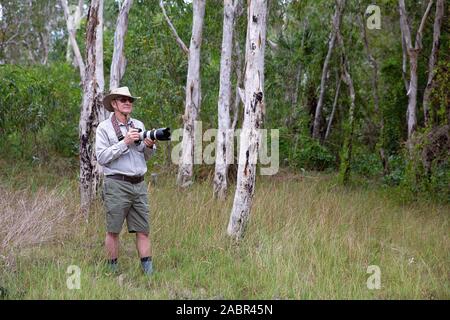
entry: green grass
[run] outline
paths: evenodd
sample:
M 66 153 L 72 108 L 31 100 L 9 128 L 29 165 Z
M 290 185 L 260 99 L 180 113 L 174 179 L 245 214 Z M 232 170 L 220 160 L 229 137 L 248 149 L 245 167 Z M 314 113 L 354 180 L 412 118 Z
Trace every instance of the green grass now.
M 105 271 L 103 242 L 105 233 L 104 215 L 101 203 L 96 202 L 88 223 L 68 221 L 56 227 L 69 231 L 49 242 L 15 250 L 12 257 L 0 259 L 0 286 L 8 290 L 3 298 L 12 299 L 450 299 L 449 264 L 450 260 L 449 221 L 449 206 L 426 203 L 400 204 L 390 192 L 378 186 L 353 187 L 345 188 L 334 184 L 335 177 L 328 175 L 312 175 L 304 177 L 285 174 L 275 177 L 258 178 L 253 209 L 245 238 L 239 243 L 233 242 L 225 233 L 232 205 L 234 189 L 226 202 L 212 200 L 212 184 L 208 181 L 196 183 L 189 191 L 180 191 L 174 186 L 175 176 L 161 176 L 156 187 L 149 187 L 149 198 L 151 209 L 151 235 L 155 273 L 150 279 L 141 274 L 133 237 L 122 230 L 120 253 L 120 275 L 110 275 Z M 30 170 L 5 180 L 9 189 L 24 187 L 26 181 L 35 181 L 27 187 L 40 189 L 45 185 L 64 189 L 67 210 L 76 212 L 79 198 L 75 178 L 47 177 L 44 169 Z M 378 265 L 381 270 L 381 290 L 369 290 L 365 284 L 369 276 L 366 272 L 368 265 Z M 67 290 L 66 281 L 69 276 L 66 272 L 69 265 L 78 265 L 81 270 L 81 290 Z M 1 170 L 2 177 L 7 177 L 6 171 Z

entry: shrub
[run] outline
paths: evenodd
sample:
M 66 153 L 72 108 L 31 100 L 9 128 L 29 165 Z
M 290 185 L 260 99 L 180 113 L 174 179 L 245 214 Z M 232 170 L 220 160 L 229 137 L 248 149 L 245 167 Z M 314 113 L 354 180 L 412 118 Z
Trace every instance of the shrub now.
M 359 174 L 365 177 L 369 178 L 378 176 L 383 170 L 380 158 L 378 154 L 369 151 L 364 148 L 355 148 L 352 159 L 352 171 L 357 174 Z
M 389 174 L 383 177 L 383 181 L 386 185 L 393 186 L 398 186 L 403 181 L 405 173 L 406 163 L 405 159 L 402 156 L 398 155 L 391 155 L 388 160 L 389 164 L 390 171 Z
M 79 84 L 79 77 L 71 66 L 64 64 L 54 64 L 50 66 L 32 66 L 26 67 L 14 65 L 0 65 L 0 132 L 8 138 L 0 142 L 2 156 L 9 158 L 15 158 L 30 159 L 34 156 L 40 156 L 54 152 L 62 156 L 67 157 L 76 154 L 76 148 L 78 137 L 78 128 L 79 108 L 81 100 L 81 90 Z
M 331 152 L 324 146 L 320 144 L 317 140 L 313 139 L 308 136 L 300 136 L 298 146 L 293 150 L 293 154 L 292 161 L 293 165 L 298 168 L 302 168 L 308 170 L 315 170 L 322 171 L 326 169 L 331 168 L 335 166 L 335 158 Z

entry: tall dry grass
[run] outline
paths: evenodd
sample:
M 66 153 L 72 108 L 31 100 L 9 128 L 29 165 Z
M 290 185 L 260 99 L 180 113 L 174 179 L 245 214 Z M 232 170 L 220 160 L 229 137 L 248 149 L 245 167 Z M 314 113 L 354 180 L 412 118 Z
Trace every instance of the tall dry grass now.
M 18 258 L 14 273 L 0 271 L 0 285 L 9 289 L 9 298 L 51 299 L 266 299 L 449 299 L 450 285 L 448 261 L 450 257 L 449 222 L 449 207 L 427 203 L 399 204 L 390 192 L 375 186 L 346 188 L 336 185 L 332 176 L 294 176 L 288 174 L 275 177 L 258 178 L 253 208 L 245 237 L 240 243 L 235 243 L 225 234 L 233 199 L 233 186 L 227 200 L 223 202 L 212 199 L 212 181 L 197 182 L 188 191 L 181 191 L 175 187 L 174 175 L 160 176 L 157 185 L 148 187 L 151 212 L 151 235 L 155 273 L 151 279 L 145 278 L 140 271 L 133 236 L 122 231 L 120 250 L 120 276 L 105 274 L 104 236 L 105 232 L 104 212 L 100 201 L 95 204 L 88 225 L 82 221 L 73 222 L 79 200 L 66 190 L 74 190 L 76 182 L 72 182 L 72 187 L 39 189 L 33 193 L 2 188 L 1 204 L 14 218 L 1 217 L 0 225 L 11 224 L 0 235 L 0 241 L 23 252 Z M 78 265 L 82 271 L 81 290 L 69 290 L 66 286 L 66 268 L 71 265 Z M 366 285 L 368 265 L 378 265 L 381 270 L 381 290 L 369 290 Z M 25 246 L 35 247 L 32 251 L 22 251 Z
M 40 187 L 37 191 L 33 192 L 28 188 L 24 190 L 11 190 L 5 187 L 0 187 L 0 206 L 1 210 L 0 217 L 0 254 L 8 261 L 13 261 L 14 253 L 23 249 L 42 245 L 53 241 L 57 239 L 61 239 L 70 234 L 72 225 L 79 221 L 78 208 L 76 202 L 73 202 L 73 195 L 67 190 L 62 189 L 58 186 L 50 189 L 45 187 Z

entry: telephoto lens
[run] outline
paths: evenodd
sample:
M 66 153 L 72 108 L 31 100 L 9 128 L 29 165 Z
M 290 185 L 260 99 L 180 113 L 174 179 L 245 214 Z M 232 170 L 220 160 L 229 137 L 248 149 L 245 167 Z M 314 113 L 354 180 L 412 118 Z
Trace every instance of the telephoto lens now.
M 167 141 L 171 139 L 171 135 L 170 128 L 166 127 L 167 128 L 162 128 L 144 131 L 140 133 L 140 140 L 145 140 L 143 139 L 148 138 L 154 141 Z

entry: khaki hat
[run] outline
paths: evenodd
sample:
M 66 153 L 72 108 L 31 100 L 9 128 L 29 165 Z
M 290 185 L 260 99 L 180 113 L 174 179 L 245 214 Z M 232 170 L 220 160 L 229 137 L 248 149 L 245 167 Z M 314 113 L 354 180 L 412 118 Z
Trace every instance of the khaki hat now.
M 103 99 L 103 104 L 106 109 L 111 112 L 115 112 L 111 104 L 111 101 L 116 98 L 122 96 L 129 97 L 133 99 L 133 100 L 141 98 L 139 97 L 132 96 L 130 92 L 128 87 L 120 87 L 118 88 L 112 89 L 109 94 L 105 95 Z

